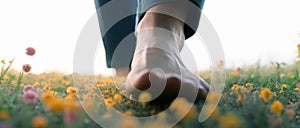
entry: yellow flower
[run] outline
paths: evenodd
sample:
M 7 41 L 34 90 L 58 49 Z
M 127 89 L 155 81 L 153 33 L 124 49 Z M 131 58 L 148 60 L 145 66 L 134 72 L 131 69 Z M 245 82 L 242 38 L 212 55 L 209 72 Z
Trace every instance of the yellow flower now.
M 272 103 L 270 107 L 271 112 L 277 115 L 278 116 L 280 116 L 283 109 L 283 106 L 281 102 L 277 101 L 276 101 Z
M 254 94 L 259 94 L 259 91 L 255 90 L 257 91 L 254 91 Z
M 0 110 L 0 120 L 8 120 L 10 117 L 9 113 L 6 111 L 2 110 L 1 112 Z
M 46 101 L 46 105 L 48 109 L 49 110 L 55 112 L 63 112 L 64 111 L 64 107 L 65 105 L 63 99 L 58 98 L 54 98 L 52 99 L 47 102 Z
M 239 86 L 238 84 L 234 84 L 231 88 L 232 90 L 236 90 Z
M 47 126 L 47 122 L 45 118 L 41 116 L 37 116 L 33 118 L 32 121 L 32 127 L 35 128 L 45 128 Z
M 42 101 L 47 102 L 52 99 L 56 97 L 55 96 L 53 92 L 48 91 L 48 92 L 43 93 L 41 97 Z
M 105 103 L 108 108 L 111 108 L 115 106 L 116 105 L 112 98 L 108 97 L 109 98 L 105 98 Z
M 114 97 L 114 101 L 117 103 L 121 103 L 122 99 L 122 95 L 120 94 L 115 94 Z
M 9 80 L 9 78 L 6 74 L 3 78 L 4 82 L 5 81 Z
M 205 115 L 210 116 L 210 118 L 215 119 L 219 116 L 219 109 L 217 106 L 214 110 L 213 107 L 214 106 L 210 106 L 206 107 L 205 111 L 203 111 Z
M 132 116 L 132 112 L 129 110 L 125 111 L 124 114 L 128 116 Z
M 45 84 L 43 88 L 43 90 L 47 91 L 51 89 L 50 84 Z
M 260 97 L 263 98 L 264 101 L 267 102 L 272 98 L 272 93 L 270 89 L 269 88 L 265 88 L 261 90 Z
M 253 86 L 249 83 L 245 83 L 247 84 L 245 85 L 247 88 L 251 88 Z
M 282 84 L 282 88 L 284 89 L 288 87 L 287 86 L 286 84 Z
M 150 93 L 144 92 L 140 94 L 138 98 L 140 103 L 141 102 L 143 103 L 141 104 L 146 104 L 144 103 L 151 101 L 152 96 L 151 95 Z
M 280 90 L 280 94 L 284 94 L 284 91 L 282 90 Z
M 170 108 L 170 110 L 174 111 L 177 117 L 180 118 L 185 118 L 185 120 L 192 119 L 190 118 L 194 118 L 195 115 L 192 114 L 193 113 L 195 114 L 196 112 L 194 111 L 196 111 L 195 107 L 184 98 L 179 98 L 175 99 L 169 108 Z
M 294 90 L 298 92 L 300 92 L 300 88 L 296 87 Z
M 76 93 L 77 91 L 78 90 L 74 87 L 71 87 L 71 86 L 67 88 L 66 91 L 69 95 L 71 93 Z
M 206 101 L 209 103 L 216 103 L 218 99 L 219 99 L 223 96 L 222 95 L 221 93 L 211 92 L 213 93 L 209 93 L 207 96 Z
M 224 115 L 225 116 L 220 117 L 218 121 L 220 126 L 220 128 L 240 128 L 242 124 L 242 122 L 240 118 L 241 117 L 239 117 L 236 115 L 232 113 L 228 113 Z
M 66 102 L 65 104 L 65 108 L 68 110 L 76 111 L 77 110 L 80 108 L 80 104 L 78 102 L 74 101 L 72 102 Z
M 61 81 L 63 85 L 68 85 L 72 82 L 65 80 L 63 80 Z
M 34 85 L 35 89 L 36 88 L 41 84 L 39 82 L 35 82 Z
M 4 59 L 2 60 L 1 61 L 2 64 L 6 64 Z
M 64 99 L 64 101 L 72 101 L 70 102 L 75 101 L 76 101 L 77 97 L 77 95 L 73 93 L 71 93 L 67 95 Z
M 183 121 L 187 121 L 196 119 L 198 111 L 197 113 L 197 108 L 194 104 L 192 107 L 188 112 L 183 119 Z

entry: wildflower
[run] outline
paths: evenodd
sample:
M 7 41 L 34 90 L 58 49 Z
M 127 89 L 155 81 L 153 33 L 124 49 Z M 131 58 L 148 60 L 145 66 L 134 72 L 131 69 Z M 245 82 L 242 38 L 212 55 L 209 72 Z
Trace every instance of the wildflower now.
M 260 97 L 266 102 L 267 102 L 271 99 L 272 95 L 272 93 L 270 89 L 269 88 L 265 88 L 261 90 Z
M 35 89 L 34 85 L 25 85 L 23 88 L 23 92 L 30 90 L 35 90 Z
M 235 90 L 238 95 L 244 95 L 247 91 L 247 89 L 246 88 L 242 86 L 238 86 Z
M 70 102 L 65 102 L 65 109 L 68 110 L 76 111 L 77 110 L 80 108 L 80 104 L 78 102 L 74 101 L 68 101 Z
M 294 90 L 298 92 L 300 92 L 300 88 L 296 87 Z
M 4 82 L 5 81 L 9 80 L 9 78 L 6 74 L 3 78 Z
M 6 64 L 5 60 L 4 59 L 2 60 L 1 61 L 2 64 Z
M 253 86 L 249 83 L 245 83 L 247 84 L 245 85 L 247 88 L 251 88 Z
M 244 101 L 244 95 L 239 95 L 236 101 L 239 105 L 240 104 Z
M 228 113 L 224 115 L 225 116 L 220 117 L 218 121 L 220 125 L 221 128 L 240 128 L 242 124 L 242 122 L 240 118 L 241 117 L 239 117 L 236 115 L 232 113 Z
M 77 112 L 72 110 L 66 110 L 64 113 L 64 122 L 69 125 L 73 123 L 74 123 L 78 116 Z
M 132 112 L 129 110 L 125 111 L 124 114 L 128 116 L 132 116 Z
M 30 72 L 31 68 L 32 67 L 28 64 L 24 64 L 23 67 L 23 71 L 26 73 Z
M 282 90 L 280 90 L 280 94 L 284 94 L 284 91 Z
M 121 103 L 122 99 L 122 95 L 120 94 L 115 94 L 114 97 L 115 102 L 117 103 Z
M 113 98 L 107 97 L 109 98 L 105 98 L 105 103 L 108 108 L 111 108 L 115 106 L 115 102 L 111 99 Z
M 286 89 L 287 87 L 287 85 L 286 84 L 282 84 L 282 89 Z
M 192 105 L 193 104 L 191 104 L 184 98 L 178 98 L 174 100 L 170 107 L 170 110 L 174 111 L 177 117 L 180 118 L 184 118 L 188 114 L 190 109 Z
M 151 100 L 152 97 L 150 93 L 144 92 L 140 94 L 138 98 L 139 99 L 139 103 L 140 102 L 144 105 L 146 105 L 146 102 L 152 101 Z
M 255 93 L 253 94 L 259 94 L 259 91 L 257 90 L 253 92 Z
M 280 116 L 283 109 L 283 106 L 281 102 L 277 101 L 276 101 L 272 103 L 270 107 L 271 112 L 277 115 L 278 116 Z
M 71 87 L 71 86 L 67 88 L 66 91 L 67 94 L 74 93 L 78 92 L 76 91 L 78 90 L 74 87 Z
M 35 82 L 34 85 L 35 89 L 36 88 L 41 84 L 39 82 Z
M 63 112 L 64 110 L 64 104 L 65 106 L 63 99 L 58 98 L 54 98 L 46 102 L 47 109 L 50 111 L 57 112 Z
M 72 82 L 65 80 L 63 80 L 61 81 L 63 85 L 68 85 Z
M 64 99 L 64 101 L 71 101 L 71 102 L 76 100 L 77 99 L 77 95 L 73 93 L 71 93 L 67 95 Z
M 197 116 L 197 109 L 195 105 L 193 105 L 192 108 L 191 107 L 185 116 L 184 115 L 183 121 L 187 121 L 195 119 Z
M 45 84 L 43 88 L 43 90 L 47 91 L 51 89 L 50 84 Z
M 239 86 L 238 84 L 234 84 L 231 88 L 232 90 L 236 90 Z
M 218 99 L 220 99 L 222 96 L 222 94 L 214 92 L 210 93 L 207 95 L 206 101 L 209 103 L 216 103 Z
M 45 128 L 47 126 L 47 122 L 45 118 L 41 116 L 37 116 L 33 118 L 32 121 L 32 127 L 35 128 Z
M 286 116 L 287 114 L 288 118 L 292 120 L 293 119 L 295 114 L 294 110 L 290 109 L 287 109 L 286 112 Z
M 36 52 L 34 48 L 30 47 L 29 47 L 27 48 L 26 49 L 26 54 L 30 56 L 33 56 L 35 53 Z
M 163 120 L 167 119 L 167 115 L 168 116 L 166 112 L 159 112 L 161 113 L 157 114 L 157 116 L 159 120 Z
M 52 93 L 48 91 L 48 92 L 43 93 L 41 97 L 42 101 L 44 102 L 48 102 L 48 101 L 53 99 L 54 97 L 55 99 L 55 95 Z
M 32 90 L 27 90 L 29 91 L 25 91 L 22 96 L 24 101 L 27 103 L 31 104 L 36 102 L 38 100 L 39 96 L 40 95 L 36 92 Z
M 1 110 L 0 113 L 0 120 L 8 120 L 10 117 L 9 113 L 7 112 L 9 111 Z

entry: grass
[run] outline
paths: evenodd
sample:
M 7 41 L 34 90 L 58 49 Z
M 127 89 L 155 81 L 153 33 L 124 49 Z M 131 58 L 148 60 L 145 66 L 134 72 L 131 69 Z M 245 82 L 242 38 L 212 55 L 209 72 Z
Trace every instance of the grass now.
M 256 66 L 239 69 L 229 69 L 226 73 L 226 86 L 223 93 L 222 98 L 216 109 L 210 110 L 213 112 L 209 119 L 202 123 L 198 123 L 198 114 L 202 107 L 201 103 L 193 105 L 182 98 L 177 99 L 169 109 L 171 110 L 162 112 L 160 107 L 151 106 L 145 103 L 135 102 L 125 97 L 127 93 L 122 87 L 122 79 L 116 80 L 100 76 L 92 77 L 78 77 L 77 81 L 73 81 L 73 76 L 62 74 L 55 72 L 40 74 L 34 74 L 7 70 L 11 66 L 3 63 L 0 86 L 0 128 L 8 127 L 17 128 L 44 127 L 52 128 L 69 127 L 79 128 L 100 127 L 96 122 L 104 121 L 111 127 L 129 128 L 140 127 L 166 127 L 171 123 L 170 118 L 180 119 L 180 122 L 176 123 L 174 127 L 178 128 L 182 127 L 187 128 L 201 127 L 232 128 L 237 128 L 241 127 L 250 128 L 271 128 L 275 127 L 282 128 L 296 128 L 300 127 L 300 76 L 299 71 L 300 67 L 300 63 L 289 65 L 277 63 L 264 67 Z M 113 108 L 126 115 L 140 117 L 159 114 L 151 119 L 154 121 L 145 121 L 141 119 L 119 118 L 117 113 L 112 112 Z M 209 73 L 199 73 L 206 81 L 210 81 Z M 138 100 L 146 100 L 151 96 L 144 94 Z M 189 110 L 187 114 L 182 110 Z M 38 94 L 35 98 L 35 94 Z

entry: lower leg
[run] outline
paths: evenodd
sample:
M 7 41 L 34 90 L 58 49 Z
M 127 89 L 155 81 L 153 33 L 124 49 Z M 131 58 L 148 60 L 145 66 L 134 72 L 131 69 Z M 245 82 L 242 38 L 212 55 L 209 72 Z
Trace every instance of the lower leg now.
M 119 77 L 126 77 L 129 72 L 129 68 L 123 68 L 119 67 L 121 68 L 115 68 L 116 72 L 116 76 Z
M 162 9 L 169 8 L 170 5 L 166 4 L 162 4 L 153 7 L 148 10 L 141 21 L 139 23 L 137 27 L 137 43 L 135 52 L 134 57 L 132 63 L 131 70 L 128 76 L 128 80 L 130 85 L 126 87 L 129 91 L 133 88 L 141 90 L 146 90 L 153 86 L 160 86 L 160 84 L 165 82 L 165 86 L 164 90 L 161 95 L 157 98 L 159 102 L 162 98 L 164 103 L 166 99 L 167 103 L 173 100 L 177 95 L 182 85 L 183 87 L 190 91 L 187 93 L 196 93 L 199 99 L 203 99 L 206 97 L 208 90 L 208 85 L 201 83 L 202 79 L 188 71 L 185 67 L 181 60 L 179 53 L 183 46 L 184 42 L 184 34 L 183 30 L 184 22 L 174 17 L 154 12 L 160 12 L 155 9 Z M 161 78 L 161 74 L 150 73 L 155 68 L 159 68 L 163 70 L 165 78 Z M 183 12 L 181 17 L 184 17 Z M 151 76 L 153 76 L 150 82 Z M 154 94 L 155 92 L 149 92 Z M 182 78 L 179 77 L 182 75 Z

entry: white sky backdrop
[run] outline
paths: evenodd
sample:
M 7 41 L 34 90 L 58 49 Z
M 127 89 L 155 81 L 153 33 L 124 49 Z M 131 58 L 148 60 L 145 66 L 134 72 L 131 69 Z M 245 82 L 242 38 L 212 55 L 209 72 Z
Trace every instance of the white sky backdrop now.
M 28 63 L 32 65 L 32 72 L 39 73 L 52 70 L 69 73 L 72 73 L 72 66 L 74 50 L 77 39 L 81 30 L 90 17 L 95 13 L 94 0 L 0 0 L 0 59 L 9 59 L 16 57 L 13 67 L 19 70 L 23 64 Z M 203 12 L 208 18 L 215 28 L 222 42 L 225 53 L 227 67 L 235 67 L 254 64 L 259 60 L 264 64 L 268 64 L 273 61 L 292 63 L 297 54 L 296 45 L 300 42 L 300 38 L 298 34 L 300 31 L 300 0 L 206 0 Z M 199 63 L 199 69 L 204 69 L 209 67 L 209 61 L 202 45 L 198 43 L 191 43 L 197 39 L 195 37 L 187 42 L 194 53 Z M 99 49 L 96 62 L 96 72 L 111 72 L 105 68 L 103 45 Z M 35 56 L 29 57 L 24 54 L 25 50 L 29 46 L 34 47 L 37 52 Z

